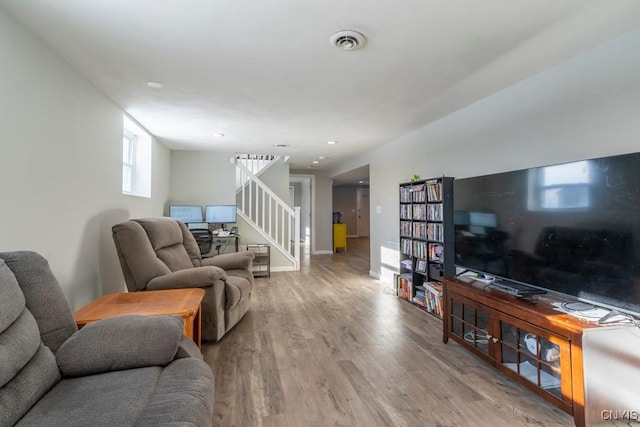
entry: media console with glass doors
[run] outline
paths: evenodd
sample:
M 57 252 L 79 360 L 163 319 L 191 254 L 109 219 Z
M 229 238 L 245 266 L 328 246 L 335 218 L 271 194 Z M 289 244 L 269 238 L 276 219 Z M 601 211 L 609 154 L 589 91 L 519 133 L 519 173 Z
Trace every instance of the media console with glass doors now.
M 444 297 L 443 341 L 447 343 L 451 339 L 492 365 L 506 375 L 573 416 L 576 426 L 585 426 L 585 400 L 583 379 L 582 338 L 584 329 L 600 327 L 597 323 L 588 321 L 567 313 L 559 308 L 563 302 L 574 302 L 548 294 L 525 298 L 519 298 L 489 287 L 486 282 L 467 277 L 445 278 Z

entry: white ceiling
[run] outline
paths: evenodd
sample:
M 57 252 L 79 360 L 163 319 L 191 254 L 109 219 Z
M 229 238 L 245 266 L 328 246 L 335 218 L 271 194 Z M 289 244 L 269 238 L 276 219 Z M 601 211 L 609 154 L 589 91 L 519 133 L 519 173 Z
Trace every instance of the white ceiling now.
M 292 168 L 308 168 L 312 161 L 324 157 L 315 168 L 330 169 L 335 162 L 384 144 L 543 70 L 575 56 L 640 25 L 640 0 L 319 0 L 0 0 L 0 7 L 47 43 L 57 54 L 152 133 L 173 148 L 291 155 Z M 345 53 L 329 45 L 330 35 L 346 28 L 364 33 L 368 40 L 362 49 Z M 164 89 L 151 89 L 144 83 L 151 80 L 164 83 Z M 326 145 L 327 140 L 339 141 L 335 146 Z M 226 134 L 218 139 L 214 133 Z

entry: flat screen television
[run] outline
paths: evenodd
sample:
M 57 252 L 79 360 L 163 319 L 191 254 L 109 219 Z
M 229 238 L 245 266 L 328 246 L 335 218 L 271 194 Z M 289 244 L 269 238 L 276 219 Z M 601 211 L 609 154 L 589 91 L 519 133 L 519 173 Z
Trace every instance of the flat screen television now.
M 636 153 L 454 180 L 455 263 L 457 267 L 575 297 L 583 301 L 634 314 L 640 314 L 640 153 Z
M 206 222 L 210 223 L 219 224 L 237 223 L 237 209 L 236 205 L 207 205 L 205 208 L 205 218 Z
M 203 217 L 202 206 L 194 205 L 169 205 L 169 216 L 180 220 L 185 223 L 198 222 L 203 222 Z

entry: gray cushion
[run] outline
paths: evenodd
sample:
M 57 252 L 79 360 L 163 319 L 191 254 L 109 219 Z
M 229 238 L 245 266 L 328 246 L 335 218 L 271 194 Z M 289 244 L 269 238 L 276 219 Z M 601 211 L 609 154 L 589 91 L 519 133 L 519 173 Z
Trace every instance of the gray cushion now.
M 6 384 L 18 374 L 34 355 L 40 346 L 41 342 L 38 328 L 34 318 L 27 309 L 23 309 L 22 313 L 15 322 L 0 334 L 0 388 Z
M 3 259 L 14 274 L 24 295 L 26 306 L 35 318 L 38 324 L 43 343 L 55 353 L 61 344 L 78 329 L 77 328 L 70 305 L 51 270 L 46 259 L 34 252 L 24 251 L 20 252 L 0 253 L 0 259 Z
M 111 318 L 88 324 L 75 334 L 60 347 L 56 356 L 60 370 L 65 377 L 88 375 L 110 371 L 156 365 L 163 366 L 169 363 L 176 354 L 184 327 L 183 318 L 176 316 L 158 316 L 152 317 L 131 315 Z
M 63 379 L 32 408 L 15 427 L 51 427 L 55 426 L 74 427 L 120 427 L 133 426 L 136 419 L 154 392 L 162 369 L 161 367 L 150 367 L 137 369 L 111 372 L 101 374 L 82 377 Z
M 15 423 L 60 379 L 60 374 L 56 366 L 55 357 L 51 351 L 42 345 L 41 345 L 34 356 L 18 374 L 7 384 L 0 389 L 0 426 L 11 426 Z
M 25 301 L 24 296 L 14 275 L 3 259 L 0 259 L 0 334 L 16 320 L 23 310 L 25 306 Z
M 184 237 L 179 222 L 173 219 L 161 218 L 148 218 L 139 222 L 145 231 L 157 256 L 168 266 L 171 271 L 175 271 L 194 267 L 193 264 L 183 242 Z
M 176 360 L 163 370 L 160 377 L 154 393 L 136 422 L 136 426 L 152 427 L 169 425 L 176 426 L 196 426 L 200 427 L 211 426 L 211 418 L 213 410 L 213 400 L 207 397 L 213 396 L 214 381 L 210 367 L 198 359 L 188 358 Z
M 226 304 L 225 308 L 228 310 L 233 308 L 240 303 L 241 300 L 248 299 L 251 292 L 251 285 L 249 281 L 244 278 L 235 276 L 228 276 L 227 279 L 225 288 L 226 298 Z

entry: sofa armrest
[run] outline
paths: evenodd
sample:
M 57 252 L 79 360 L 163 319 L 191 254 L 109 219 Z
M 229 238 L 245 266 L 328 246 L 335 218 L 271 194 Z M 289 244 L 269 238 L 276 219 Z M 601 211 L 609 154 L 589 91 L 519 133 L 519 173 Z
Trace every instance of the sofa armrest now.
M 91 375 L 105 372 L 153 366 L 164 366 L 171 362 L 175 357 L 182 339 L 184 324 L 180 316 L 150 316 L 128 315 L 105 319 L 87 324 L 63 343 L 56 354 L 57 365 L 64 377 L 73 377 Z
M 194 341 L 190 338 L 184 335 L 182 335 L 177 351 L 175 355 L 174 359 L 189 358 L 196 358 L 202 360 L 203 358 L 202 354 L 200 350 Z
M 215 266 L 203 266 L 176 271 L 168 274 L 156 277 L 148 282 L 146 290 L 158 290 L 184 288 L 194 288 L 198 287 L 202 288 L 212 286 L 218 280 L 223 280 L 227 277 L 224 270 Z
M 202 259 L 202 266 L 216 266 L 225 270 L 231 270 L 235 269 L 250 270 L 251 268 L 254 257 L 254 253 L 250 251 L 242 251 L 238 252 L 218 255 L 211 257 Z

